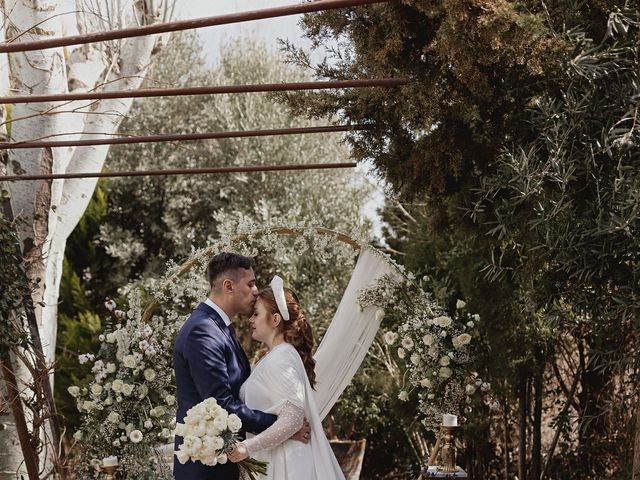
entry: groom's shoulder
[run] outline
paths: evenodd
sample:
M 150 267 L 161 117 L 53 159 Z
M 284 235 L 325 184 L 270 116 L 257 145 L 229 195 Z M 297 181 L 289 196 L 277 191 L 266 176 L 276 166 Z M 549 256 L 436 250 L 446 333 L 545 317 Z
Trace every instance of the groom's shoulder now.
M 205 326 L 211 328 L 218 328 L 217 323 L 211 318 L 215 315 L 215 311 L 203 303 L 200 303 L 193 311 L 181 328 L 181 333 L 186 333 L 199 326 Z

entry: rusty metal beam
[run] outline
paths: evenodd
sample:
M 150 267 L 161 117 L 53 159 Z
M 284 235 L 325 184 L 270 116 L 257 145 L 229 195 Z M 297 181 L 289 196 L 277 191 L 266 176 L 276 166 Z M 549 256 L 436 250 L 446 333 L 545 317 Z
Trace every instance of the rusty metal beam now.
M 93 33 L 33 41 L 7 41 L 0 43 L 0 53 L 28 51 L 113 40 L 206 27 L 230 24 L 249 21 L 315 12 L 392 1 L 390 0 L 319 0 L 311 2 L 257 10 L 194 19 L 161 23 Z
M 223 167 L 180 169 L 150 170 L 138 171 L 97 172 L 77 173 L 54 174 L 46 175 L 24 175 L 0 176 L 0 182 L 5 181 L 51 180 L 58 179 L 87 178 L 135 177 L 144 176 L 164 176 L 210 174 L 241 173 L 266 172 L 277 171 L 292 171 L 311 170 L 352 168 L 358 165 L 354 162 L 347 163 L 330 163 L 298 165 L 267 165 L 236 167 Z
M 66 101 L 111 99 L 118 98 L 129 98 L 200 95 L 268 92 L 352 88 L 382 87 L 389 88 L 407 84 L 407 78 L 375 78 L 373 79 L 340 80 L 301 82 L 255 84 L 224 86 L 210 86 L 171 88 L 156 88 L 132 90 L 106 91 L 94 91 L 78 93 L 68 93 L 41 95 L 21 95 L 0 97 L 0 104 L 15 104 Z

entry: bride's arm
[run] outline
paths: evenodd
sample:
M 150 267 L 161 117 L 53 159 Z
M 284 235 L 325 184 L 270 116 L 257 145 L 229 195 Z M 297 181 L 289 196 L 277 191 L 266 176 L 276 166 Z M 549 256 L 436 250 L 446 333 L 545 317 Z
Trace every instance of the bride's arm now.
M 233 462 L 237 462 L 259 451 L 274 448 L 290 438 L 300 430 L 303 425 L 304 419 L 304 409 L 288 401 L 287 401 L 281 409 L 278 414 L 277 420 L 268 428 L 261 433 L 240 443 L 229 455 L 229 459 Z

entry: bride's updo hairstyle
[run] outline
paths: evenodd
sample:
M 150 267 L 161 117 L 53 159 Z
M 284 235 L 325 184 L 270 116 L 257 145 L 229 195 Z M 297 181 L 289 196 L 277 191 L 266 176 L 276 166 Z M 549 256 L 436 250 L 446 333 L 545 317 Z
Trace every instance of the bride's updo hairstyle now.
M 293 346 L 298 352 L 303 362 L 311 386 L 315 388 L 316 378 L 314 369 L 316 361 L 313 358 L 314 339 L 311 327 L 307 320 L 297 297 L 293 291 L 287 288 L 284 288 L 286 302 L 290 317 L 288 321 L 282 320 L 279 325 L 279 329 L 284 335 L 284 340 Z M 272 290 L 271 288 L 265 288 L 259 292 L 258 296 L 263 302 L 268 312 L 272 314 L 276 313 L 280 313 Z

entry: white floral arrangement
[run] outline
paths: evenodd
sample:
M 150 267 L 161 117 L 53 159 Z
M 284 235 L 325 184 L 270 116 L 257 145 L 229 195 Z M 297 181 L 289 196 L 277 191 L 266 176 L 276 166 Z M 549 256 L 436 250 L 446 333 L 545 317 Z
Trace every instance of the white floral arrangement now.
M 228 454 L 236 445 L 241 440 L 238 433 L 242 427 L 241 419 L 236 414 L 230 414 L 218 404 L 214 398 L 208 398 L 188 410 L 183 423 L 176 423 L 175 434 L 185 439 L 175 454 L 179 462 L 183 464 L 190 460 L 197 461 L 209 466 L 214 466 L 218 464 L 225 464 L 228 460 Z M 266 475 L 267 463 L 248 458 L 238 463 L 251 480 L 255 480 L 257 475 Z
M 129 294 L 129 311 L 117 310 L 114 300 L 108 300 L 105 304 L 112 317 L 105 331 L 100 335 L 101 347 L 98 353 L 80 355 L 79 362 L 92 364 L 92 375 L 86 385 L 69 387 L 68 391 L 76 400 L 78 410 L 82 413 L 82 427 L 73 434 L 82 462 L 80 469 L 89 465 L 96 467 L 102 458 L 117 453 L 123 470 L 128 478 L 142 478 L 149 473 L 149 462 L 156 460 L 158 465 L 157 470 L 166 478 L 170 478 L 170 471 L 162 466 L 161 455 L 155 448 L 172 441 L 176 406 L 175 389 L 172 361 L 170 355 L 173 339 L 185 319 L 173 311 L 166 312 L 163 318 L 155 316 L 148 322 L 140 322 L 142 312 L 139 290 L 131 290 Z M 84 474 L 92 474 L 90 467 Z M 162 478 L 158 473 L 153 478 Z
M 491 387 L 482 381 L 472 369 L 472 359 L 471 346 L 476 325 L 480 320 L 479 315 L 467 312 L 465 301 L 458 300 L 454 314 L 450 315 L 441 308 L 410 274 L 402 281 L 398 281 L 389 276 L 383 276 L 371 287 L 361 291 L 358 298 L 361 308 L 373 305 L 378 307 L 378 320 L 388 317 L 395 317 L 397 327 L 382 332 L 383 346 L 391 352 L 401 372 L 402 383 L 398 398 L 402 401 L 408 401 L 412 395 L 416 395 L 422 424 L 428 429 L 435 431 L 441 423 L 444 413 L 468 413 L 471 397 L 479 390 L 486 391 Z

